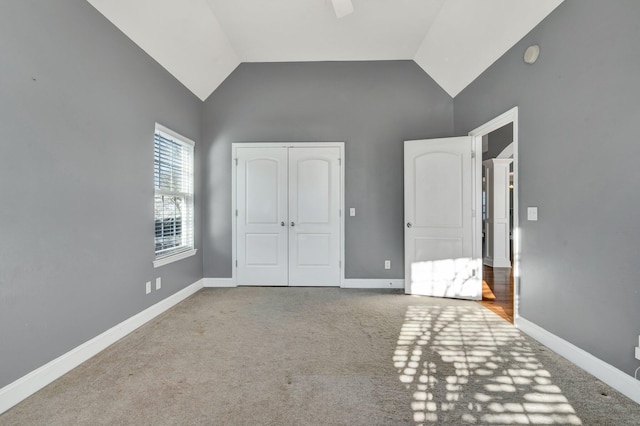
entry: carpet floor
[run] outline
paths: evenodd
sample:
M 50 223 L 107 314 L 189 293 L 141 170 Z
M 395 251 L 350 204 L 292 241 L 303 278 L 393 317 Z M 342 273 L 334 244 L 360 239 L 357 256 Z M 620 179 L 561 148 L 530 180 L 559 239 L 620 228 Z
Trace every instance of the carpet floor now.
M 229 289 L 203 289 L 0 416 L 0 425 L 412 425 L 427 424 L 458 425 L 480 424 L 587 425 L 640 425 L 640 406 L 526 336 L 497 315 L 474 302 L 409 296 L 390 290 L 355 290 L 312 288 L 233 288 Z

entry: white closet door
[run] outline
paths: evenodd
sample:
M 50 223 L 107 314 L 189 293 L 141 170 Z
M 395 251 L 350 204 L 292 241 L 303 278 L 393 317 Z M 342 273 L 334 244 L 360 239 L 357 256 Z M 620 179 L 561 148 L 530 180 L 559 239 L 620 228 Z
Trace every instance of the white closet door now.
M 340 166 L 339 162 L 340 152 L 338 147 L 289 148 L 289 284 L 293 286 L 340 286 Z
M 472 256 L 473 229 L 472 224 L 472 176 L 471 172 L 472 142 L 470 137 L 409 141 L 405 141 L 405 269 L 406 293 L 413 294 L 478 300 L 482 297 L 481 260 Z
M 287 150 L 283 148 L 237 148 L 236 196 L 237 218 L 237 285 L 245 285 L 288 286 L 288 278 L 287 173 Z

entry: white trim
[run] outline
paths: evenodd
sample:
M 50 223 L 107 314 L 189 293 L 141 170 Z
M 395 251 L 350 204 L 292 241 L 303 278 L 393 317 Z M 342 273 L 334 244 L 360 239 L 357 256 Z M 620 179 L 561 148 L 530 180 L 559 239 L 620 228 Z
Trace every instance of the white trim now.
M 507 260 L 506 261 L 502 261 L 491 258 L 483 258 L 483 264 L 490 267 L 495 268 L 511 268 L 511 262 Z
M 405 279 L 343 279 L 340 288 L 361 289 L 380 289 L 384 288 L 393 289 L 404 289 L 405 285 Z
M 160 131 L 184 142 L 194 147 L 196 143 L 192 140 L 156 122 L 155 125 L 155 129 Z
M 512 143 L 513 147 L 513 208 L 514 212 L 513 217 L 513 245 L 514 299 L 513 303 L 514 313 L 514 319 L 517 320 L 519 316 L 520 274 L 521 246 L 520 240 L 519 225 L 519 155 L 518 151 L 519 129 L 519 111 L 517 106 L 516 106 L 479 127 L 469 132 L 469 136 L 474 136 L 476 146 L 481 145 L 483 136 L 508 124 L 513 122 L 513 139 Z M 482 164 L 482 157 L 481 153 L 477 153 L 475 160 L 477 169 L 481 170 Z M 481 203 L 477 215 L 481 222 Z
M 233 278 L 203 278 L 204 282 L 204 288 L 220 288 L 237 287 L 234 282 Z
M 340 150 L 340 171 L 341 181 L 339 190 L 341 194 L 340 197 L 340 259 L 340 282 L 345 282 L 345 222 L 346 218 L 345 203 L 345 171 L 346 167 L 345 150 L 345 142 L 317 142 L 311 141 L 309 142 L 236 142 L 232 143 L 232 194 L 232 210 L 231 214 L 232 220 L 232 280 L 235 286 L 237 286 L 236 266 L 237 256 L 237 243 L 236 238 L 237 222 L 236 211 L 237 207 L 236 202 L 236 170 L 237 148 L 284 147 L 338 147 Z
M 472 207 L 473 211 L 472 224 L 472 257 L 476 259 L 482 259 L 482 253 L 482 180 L 482 137 L 473 137 L 471 143 L 471 147 L 474 157 L 471 162 L 472 184 Z M 482 267 L 480 267 L 478 273 L 481 283 L 482 281 Z
M 640 404 L 640 381 L 636 380 L 631 376 L 585 351 L 524 318 L 520 317 L 515 319 L 515 324 L 517 328 L 565 358 L 615 389 L 634 401 Z
M 4 412 L 94 356 L 109 346 L 195 293 L 203 287 L 203 279 L 185 288 L 115 326 L 33 371 L 0 389 L 0 414 Z
M 193 256 L 197 253 L 197 249 L 188 250 L 164 257 L 158 259 L 153 261 L 154 269 L 171 263 L 177 261 Z

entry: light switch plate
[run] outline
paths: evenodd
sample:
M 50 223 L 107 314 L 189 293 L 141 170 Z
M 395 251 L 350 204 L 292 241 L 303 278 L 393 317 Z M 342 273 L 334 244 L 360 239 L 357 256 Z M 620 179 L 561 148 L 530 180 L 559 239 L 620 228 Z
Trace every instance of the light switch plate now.
M 159 290 L 161 287 L 161 277 L 157 277 L 155 281 L 155 286 L 156 290 Z
M 146 283 L 145 290 L 147 295 L 148 294 L 151 292 L 151 282 L 149 281 L 147 282 Z
M 640 360 L 640 347 L 636 347 L 635 350 L 635 358 L 639 360 Z
M 355 208 L 350 208 L 349 212 L 351 217 L 355 216 Z
M 537 221 L 538 219 L 538 208 L 536 207 L 528 207 L 527 210 L 527 220 L 532 221 Z

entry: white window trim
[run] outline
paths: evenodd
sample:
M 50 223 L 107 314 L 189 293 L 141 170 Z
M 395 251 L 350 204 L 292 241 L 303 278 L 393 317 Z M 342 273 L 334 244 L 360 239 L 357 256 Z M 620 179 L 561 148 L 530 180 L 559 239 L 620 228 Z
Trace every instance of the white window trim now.
M 157 259 L 153 261 L 154 268 L 157 268 L 189 257 L 193 256 L 197 253 L 197 249 L 194 248 L 177 253 L 164 257 Z
M 167 134 L 181 141 L 182 142 L 189 144 L 194 147 L 195 147 L 195 142 L 192 140 L 158 123 L 155 123 L 155 129 Z
M 179 252 L 175 252 L 166 256 L 153 259 L 153 263 L 154 269 L 183 259 L 193 256 L 197 253 L 197 249 L 195 247 L 195 216 L 194 218 L 193 228 L 194 236 L 194 247 Z M 160 131 L 173 137 L 181 141 L 182 142 L 192 146 L 194 150 L 193 158 L 194 166 L 195 168 L 195 142 L 192 140 L 160 124 L 156 122 L 155 125 L 154 131 Z M 191 196 L 195 198 L 195 191 Z M 195 215 L 195 209 L 193 213 Z M 193 182 L 194 186 L 195 182 Z

